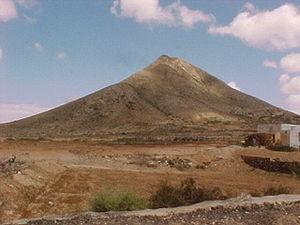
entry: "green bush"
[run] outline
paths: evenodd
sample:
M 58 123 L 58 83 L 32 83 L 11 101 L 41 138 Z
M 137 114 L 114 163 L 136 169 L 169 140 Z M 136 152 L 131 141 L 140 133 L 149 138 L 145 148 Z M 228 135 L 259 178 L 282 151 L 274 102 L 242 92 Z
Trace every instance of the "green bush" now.
M 97 194 L 90 200 L 90 204 L 92 211 L 98 212 L 117 211 L 130 211 L 142 209 L 147 208 L 147 205 L 145 201 L 134 194 L 126 191 L 111 191 L 105 190 Z
M 161 182 L 158 187 L 157 191 L 151 195 L 150 200 L 150 204 L 151 208 L 159 208 L 174 207 L 194 204 L 197 203 L 208 200 L 213 200 L 226 199 L 222 192 L 219 188 L 215 188 L 211 190 L 207 190 L 196 186 L 195 179 L 189 178 L 183 181 L 182 181 L 180 185 L 176 186 L 172 186 L 172 185 L 165 181 Z

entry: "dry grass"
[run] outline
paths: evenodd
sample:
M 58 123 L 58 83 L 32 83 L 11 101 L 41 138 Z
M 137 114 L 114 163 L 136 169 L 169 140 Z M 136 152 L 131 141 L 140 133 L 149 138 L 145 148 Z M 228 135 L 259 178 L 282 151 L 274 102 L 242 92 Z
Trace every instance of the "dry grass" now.
M 171 185 L 166 181 L 162 181 L 159 185 L 156 191 L 151 195 L 150 200 L 150 204 L 151 208 L 159 208 L 174 207 L 194 204 L 197 203 L 208 200 L 215 200 L 226 199 L 226 197 L 219 188 L 214 188 L 211 190 L 205 189 L 197 186 L 195 180 L 191 178 L 182 181 L 180 185 L 176 186 Z
M 281 185 L 277 187 L 269 187 L 269 188 L 265 190 L 264 195 L 265 196 L 281 195 L 282 194 L 290 194 L 290 192 L 291 192 L 289 188 L 282 185 Z

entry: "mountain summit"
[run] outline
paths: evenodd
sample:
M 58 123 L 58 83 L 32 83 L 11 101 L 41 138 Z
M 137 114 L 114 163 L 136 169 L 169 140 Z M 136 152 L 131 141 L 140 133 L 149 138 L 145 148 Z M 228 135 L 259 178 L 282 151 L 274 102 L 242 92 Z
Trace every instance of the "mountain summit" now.
M 222 81 L 202 70 L 180 59 L 163 55 L 147 67 L 129 77 L 121 82 L 105 88 L 92 94 L 44 113 L 11 123 L 0 125 L 0 137 L 45 137 L 62 138 L 73 137 L 116 138 L 135 138 L 172 139 L 185 136 L 194 137 L 226 136 L 239 135 L 254 130 L 258 123 L 300 123 L 300 116 L 280 109 L 260 100 L 233 89 Z

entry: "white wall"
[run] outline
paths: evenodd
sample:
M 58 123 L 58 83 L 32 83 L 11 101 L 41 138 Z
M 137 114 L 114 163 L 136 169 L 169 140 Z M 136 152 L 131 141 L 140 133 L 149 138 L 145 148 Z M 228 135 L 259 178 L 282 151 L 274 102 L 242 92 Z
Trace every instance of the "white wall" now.
M 300 147 L 299 135 L 300 131 L 300 126 L 293 126 L 292 128 L 291 126 L 290 139 L 290 146 L 293 147 Z
M 293 147 L 300 147 L 299 135 L 300 131 L 300 125 L 284 124 L 265 124 L 261 125 L 258 125 L 257 132 L 260 133 L 273 133 L 285 131 L 290 131 L 290 146 Z

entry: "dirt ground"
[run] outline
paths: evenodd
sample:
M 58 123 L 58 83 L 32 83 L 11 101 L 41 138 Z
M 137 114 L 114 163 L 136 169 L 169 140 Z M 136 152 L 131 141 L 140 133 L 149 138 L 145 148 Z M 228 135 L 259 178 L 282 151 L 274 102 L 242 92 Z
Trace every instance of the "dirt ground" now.
M 262 170 L 253 168 L 243 162 L 241 155 L 261 156 L 290 161 L 295 160 L 300 162 L 300 152 L 275 152 L 260 148 L 245 148 L 237 146 L 224 146 L 215 144 L 153 145 L 101 145 L 96 143 L 59 141 L 1 141 L 0 146 L 0 159 L 6 159 L 12 155 L 16 156 L 19 167 L 10 173 L 4 173 L 0 171 L 0 223 L 7 222 L 24 218 L 39 217 L 47 215 L 80 212 L 89 210 L 88 201 L 92 195 L 103 188 L 119 188 L 133 191 L 146 198 L 151 194 L 159 182 L 166 179 L 173 183 L 177 183 L 188 177 L 193 177 L 199 185 L 207 188 L 218 187 L 229 197 L 239 196 L 243 193 L 260 193 L 270 187 L 277 187 L 281 185 L 290 189 L 291 193 L 300 193 L 300 179 L 292 175 L 266 172 Z
M 142 224 L 147 225 L 181 225 L 185 224 L 200 225 L 293 225 L 300 224 L 300 195 L 280 195 L 276 196 L 267 196 L 258 198 L 254 198 L 250 196 L 242 196 L 237 198 L 220 201 L 207 201 L 189 206 L 185 206 L 173 208 L 166 208 L 150 210 L 145 210 L 129 212 L 112 212 L 100 213 L 90 212 L 69 214 L 64 216 L 50 216 L 41 218 L 20 220 L 14 223 L 10 223 L 5 225 L 79 225 L 122 225 L 127 224 L 134 225 L 138 225 Z

